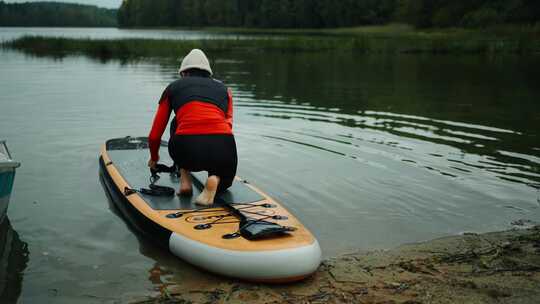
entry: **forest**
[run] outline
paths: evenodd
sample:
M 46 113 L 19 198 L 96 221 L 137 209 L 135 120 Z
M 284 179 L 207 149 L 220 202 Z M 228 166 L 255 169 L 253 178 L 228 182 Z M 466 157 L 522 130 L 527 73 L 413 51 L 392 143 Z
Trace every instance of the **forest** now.
M 124 0 L 118 12 L 118 22 L 121 27 L 190 26 L 249 27 L 266 28 L 328 28 L 383 24 L 394 22 L 407 23 L 420 28 L 443 27 L 481 28 L 505 24 L 518 24 L 537 25 L 540 20 L 540 1 L 536 0 L 339 0 L 201 0 Z
M 0 26 L 40 26 L 55 27 L 59 26 L 84 27 L 112 27 L 117 26 L 117 10 L 111 9 L 100 8 L 96 6 L 51 2 L 15 3 L 6 3 L 0 0 Z
M 92 26 L 109 27 L 113 26 L 128 27 L 238 27 L 261 28 L 333 28 L 394 23 L 407 23 L 419 28 L 446 28 L 450 27 L 481 28 L 510 24 L 540 26 L 540 1 L 536 0 L 156 0 L 155 0 L 124 0 L 119 10 L 101 8 L 94 6 L 53 2 L 11 3 L 0 2 L 0 26 Z

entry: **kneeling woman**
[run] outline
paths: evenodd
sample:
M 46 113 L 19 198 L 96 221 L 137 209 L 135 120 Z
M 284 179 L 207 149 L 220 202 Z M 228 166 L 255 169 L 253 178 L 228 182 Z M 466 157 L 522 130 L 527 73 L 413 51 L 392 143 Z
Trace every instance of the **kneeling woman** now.
M 179 195 L 192 195 L 192 182 L 190 172 L 208 171 L 208 178 L 203 191 L 195 201 L 200 205 L 211 205 L 216 194 L 230 187 L 236 174 L 237 162 L 237 156 L 236 145 L 232 130 L 233 110 L 232 97 L 230 90 L 217 80 L 211 78 L 212 72 L 208 59 L 202 51 L 194 48 L 183 60 L 179 71 L 181 78 L 171 83 L 162 94 L 149 137 L 150 159 L 148 163 L 148 167 L 154 167 L 159 159 L 159 150 L 161 139 L 172 111 L 176 114 L 171 127 L 171 137 L 169 141 L 169 152 L 171 157 L 180 168 L 181 181 Z

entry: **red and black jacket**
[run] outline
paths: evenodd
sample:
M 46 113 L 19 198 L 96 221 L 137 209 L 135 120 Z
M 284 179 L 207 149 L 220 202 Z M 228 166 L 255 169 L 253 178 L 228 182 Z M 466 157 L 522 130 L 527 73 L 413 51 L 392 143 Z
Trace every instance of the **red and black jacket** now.
M 232 134 L 233 110 L 232 95 L 229 89 L 219 81 L 212 78 L 191 76 L 182 78 L 172 83 L 165 89 L 159 102 L 159 106 L 153 122 L 152 128 L 149 135 L 149 146 L 152 160 L 159 161 L 159 154 L 158 154 L 161 138 L 166 128 L 171 112 L 174 110 L 177 128 L 174 133 L 178 135 L 213 134 Z

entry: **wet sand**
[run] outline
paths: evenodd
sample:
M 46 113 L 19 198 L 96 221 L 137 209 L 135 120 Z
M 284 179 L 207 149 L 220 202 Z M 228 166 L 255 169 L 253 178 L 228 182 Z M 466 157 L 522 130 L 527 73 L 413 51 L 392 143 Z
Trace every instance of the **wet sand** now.
M 286 285 L 274 285 L 254 284 L 218 277 L 210 277 L 206 280 L 184 282 L 180 285 L 170 285 L 163 289 L 159 296 L 132 300 L 133 303 L 351 303 L 540 303 L 540 225 L 532 228 L 482 234 L 468 234 L 438 239 L 427 242 L 404 245 L 391 250 L 360 252 L 345 255 L 324 261 L 314 276 L 302 282 Z

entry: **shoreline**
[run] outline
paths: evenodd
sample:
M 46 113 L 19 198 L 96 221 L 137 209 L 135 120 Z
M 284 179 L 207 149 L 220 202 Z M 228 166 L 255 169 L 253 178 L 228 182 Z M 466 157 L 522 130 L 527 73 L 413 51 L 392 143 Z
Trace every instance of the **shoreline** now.
M 158 296 L 134 299 L 130 303 L 138 304 L 161 303 L 249 303 L 257 304 L 278 303 L 479 303 L 536 303 L 540 297 L 540 225 L 526 229 L 519 229 L 481 234 L 469 233 L 462 235 L 445 237 L 425 242 L 402 245 L 390 250 L 360 251 L 325 260 L 313 276 L 301 282 L 285 285 L 268 285 L 251 283 L 220 277 L 212 277 L 211 281 L 174 283 L 167 284 Z

